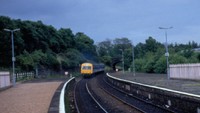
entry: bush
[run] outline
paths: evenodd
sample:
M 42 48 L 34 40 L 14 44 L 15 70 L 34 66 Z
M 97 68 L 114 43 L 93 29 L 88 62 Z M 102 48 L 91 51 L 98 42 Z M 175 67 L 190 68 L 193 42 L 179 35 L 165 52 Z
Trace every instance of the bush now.
M 167 72 L 166 69 L 166 57 L 163 56 L 161 57 L 160 58 L 156 63 L 154 67 L 155 68 L 154 71 L 156 73 L 166 73 Z
M 135 70 L 141 72 L 145 72 L 145 70 L 144 66 L 146 62 L 144 59 L 135 59 Z
M 170 64 L 179 64 L 188 63 L 187 59 L 185 57 L 178 54 L 173 54 L 175 55 L 171 55 L 169 58 Z

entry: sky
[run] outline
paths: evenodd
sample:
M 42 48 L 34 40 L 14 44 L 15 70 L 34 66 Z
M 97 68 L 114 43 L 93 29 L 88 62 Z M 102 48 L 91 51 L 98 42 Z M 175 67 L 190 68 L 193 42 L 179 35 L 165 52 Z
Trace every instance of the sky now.
M 190 41 L 194 41 L 200 44 L 200 0 L 16 0 L 0 0 L 0 16 L 7 16 L 13 19 L 29 20 L 36 21 L 41 20 L 45 24 L 54 26 L 56 29 L 65 28 L 70 28 L 74 34 L 78 32 L 83 32 L 95 41 L 95 43 L 101 42 L 110 39 L 120 38 L 125 37 L 131 40 L 135 44 L 140 42 L 144 43 L 146 39 L 150 36 L 157 40 L 159 42 L 163 43 L 166 41 L 165 34 L 165 30 L 158 28 L 161 27 L 167 28 L 172 27 L 174 28 L 167 30 L 167 39 L 169 43 L 187 43 Z

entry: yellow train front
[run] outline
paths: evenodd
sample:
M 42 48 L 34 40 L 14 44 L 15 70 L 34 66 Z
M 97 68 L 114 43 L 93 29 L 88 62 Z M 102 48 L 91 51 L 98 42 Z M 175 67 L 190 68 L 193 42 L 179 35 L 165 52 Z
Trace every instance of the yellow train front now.
M 96 64 L 88 63 L 85 63 L 81 64 L 81 74 L 85 77 L 89 77 L 97 73 L 105 71 L 104 70 L 104 65 L 102 64 Z

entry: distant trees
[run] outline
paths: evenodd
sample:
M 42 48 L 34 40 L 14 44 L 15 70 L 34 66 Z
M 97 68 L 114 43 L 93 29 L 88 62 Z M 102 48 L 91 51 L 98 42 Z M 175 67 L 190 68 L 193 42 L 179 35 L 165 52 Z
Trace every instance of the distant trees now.
M 103 41 L 98 44 L 96 48 L 97 48 L 97 51 L 99 59 L 104 63 L 109 66 L 111 66 L 113 54 L 113 48 L 112 41 L 110 40 L 105 40 L 107 41 Z
M 136 71 L 142 72 L 153 73 L 166 73 L 166 57 L 164 56 L 165 52 L 165 48 L 164 45 L 159 42 L 158 42 L 152 37 L 148 37 L 150 38 L 146 39 L 145 43 L 139 43 L 134 47 L 135 61 L 135 67 Z M 122 52 L 121 54 L 120 48 L 124 50 L 125 68 L 127 70 L 132 67 L 132 46 L 131 41 L 127 38 L 116 38 L 113 42 L 109 40 L 99 43 L 97 47 L 99 48 L 99 54 L 102 62 L 103 62 L 108 65 L 111 65 L 112 59 L 114 57 L 122 58 L 121 57 Z M 197 43 L 193 42 L 189 42 L 188 44 L 170 44 L 169 47 L 169 52 L 170 54 L 169 59 L 169 63 L 171 64 L 192 63 L 196 63 L 200 62 L 200 53 L 196 52 L 193 51 L 193 47 L 194 48 L 200 47 Z M 122 64 L 118 65 L 121 66 L 121 65 Z

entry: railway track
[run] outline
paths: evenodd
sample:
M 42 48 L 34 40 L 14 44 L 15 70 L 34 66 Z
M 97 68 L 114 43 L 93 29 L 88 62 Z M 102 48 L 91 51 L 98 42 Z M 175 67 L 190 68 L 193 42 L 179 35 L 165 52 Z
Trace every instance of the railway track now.
M 102 104 L 106 110 L 110 113 L 140 113 L 144 112 L 138 109 L 133 106 L 130 105 L 124 101 L 120 100 L 122 99 L 117 98 L 111 93 L 107 91 L 103 88 L 102 87 L 99 83 L 99 80 L 102 80 L 98 78 L 102 76 L 103 75 L 100 75 L 90 80 L 88 83 L 89 88 L 90 88 L 93 95 L 96 99 L 97 101 L 98 99 L 99 103 L 103 103 Z
M 75 95 L 74 95 L 76 107 L 78 113 L 107 113 L 107 112 L 95 99 L 92 95 L 88 88 L 87 84 L 88 80 L 87 79 L 84 79 L 80 80 L 77 84 L 75 88 Z
M 102 74 L 95 77 L 88 79 L 83 79 L 77 83 L 75 90 L 75 97 L 77 112 L 80 113 L 108 113 L 106 112 L 113 113 L 161 113 L 167 113 L 172 112 L 157 106 L 156 106 L 150 103 L 133 96 L 134 95 L 126 94 L 126 93 L 119 90 L 108 83 L 103 79 L 104 74 Z

